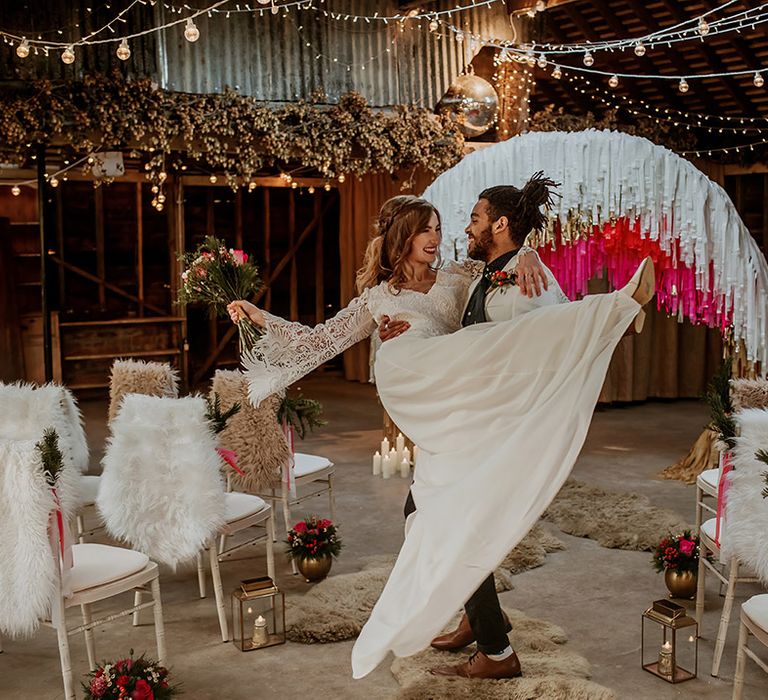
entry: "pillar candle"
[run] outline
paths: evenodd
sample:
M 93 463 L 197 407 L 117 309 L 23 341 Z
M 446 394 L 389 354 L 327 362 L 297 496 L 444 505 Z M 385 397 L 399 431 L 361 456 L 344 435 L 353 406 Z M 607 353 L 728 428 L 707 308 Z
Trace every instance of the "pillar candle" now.
M 390 452 L 390 446 L 389 441 L 387 437 L 385 437 L 381 443 L 381 454 L 384 455 Z
M 388 479 L 391 477 L 393 469 L 392 464 L 392 460 L 389 453 L 388 453 L 383 456 L 382 461 L 382 476 L 384 479 Z
M 398 433 L 395 444 L 397 453 L 398 465 L 402 458 L 403 454 L 403 450 L 405 446 L 405 441 L 402 433 Z
M 410 476 L 410 464 L 408 460 L 404 458 L 400 464 L 400 477 L 406 478 Z
M 252 646 L 263 646 L 268 642 L 267 625 L 265 618 L 260 615 L 254 620 L 254 624 L 252 638 Z
M 406 461 L 410 464 L 411 458 L 411 456 L 409 448 L 407 446 L 403 448 L 402 455 L 402 459 Z
M 382 468 L 382 458 L 379 452 L 377 450 L 373 457 L 373 475 L 376 476 L 381 474 Z
M 419 455 L 420 449 L 417 445 L 414 445 L 413 452 L 413 463 L 415 467 Z

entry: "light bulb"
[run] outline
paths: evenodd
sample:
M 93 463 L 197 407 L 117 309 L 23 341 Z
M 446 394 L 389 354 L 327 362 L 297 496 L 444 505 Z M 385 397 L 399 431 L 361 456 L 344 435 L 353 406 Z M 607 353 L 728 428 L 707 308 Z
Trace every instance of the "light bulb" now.
M 532 67 L 536 64 L 536 58 L 531 50 L 526 53 L 526 63 L 531 67 Z
M 161 171 L 158 175 L 158 177 L 161 182 L 166 180 L 167 178 L 167 173 L 163 171 Z
M 161 194 L 158 194 L 157 199 L 157 200 L 159 203 L 163 203 L 167 200 L 166 199 L 165 195 Z
M 542 12 L 546 10 L 546 2 L 543 0 L 537 0 L 535 7 L 536 12 Z
M 342 172 L 340 175 L 339 173 L 338 179 L 337 177 L 339 183 L 344 183 L 345 179 L 345 176 Z
M 585 66 L 590 67 L 594 64 L 594 58 L 588 50 L 583 57 L 583 62 Z
M 159 213 L 160 212 L 163 210 L 164 206 L 161 202 L 156 205 L 156 209 Z
M 463 32 L 460 31 L 456 33 L 455 38 L 455 39 L 457 43 L 461 43 L 463 42 L 465 37 Z
M 151 205 L 156 208 L 158 204 L 158 200 L 155 198 L 154 197 L 151 201 Z
M 16 53 L 18 57 L 23 59 L 29 56 L 29 44 L 26 38 L 23 38 L 20 44 L 16 48 Z
M 271 14 L 275 15 L 278 14 L 279 9 L 278 8 L 277 6 L 273 4 L 270 10 Z
M 537 63 L 538 67 L 543 69 L 546 68 L 547 64 L 547 60 L 544 55 L 540 55 L 538 58 Z
M 753 78 L 753 84 L 758 88 L 763 86 L 765 81 L 761 73 L 757 72 L 756 72 Z
M 331 189 L 331 185 L 328 183 L 327 182 L 324 186 L 325 191 L 330 191 Z
M 439 23 L 437 19 L 434 19 L 430 21 L 429 26 L 429 30 L 432 32 L 436 32 L 439 27 Z
M 552 72 L 552 76 L 554 79 L 559 80 L 562 76 L 562 72 L 559 66 L 555 66 L 555 67 Z
M 699 34 L 702 36 L 706 36 L 710 31 L 710 27 L 706 20 L 702 17 L 699 22 L 698 27 Z
M 642 42 L 638 42 L 635 47 L 634 49 L 634 53 L 639 57 L 640 57 L 644 56 L 646 52 L 646 48 L 644 44 Z
M 210 175 L 209 179 L 212 184 L 215 184 L 217 181 L 217 177 L 215 174 L 211 174 L 213 175 Z
M 298 187 L 298 182 L 294 181 L 291 184 L 292 189 L 297 189 Z
M 271 1 L 272 3 L 272 0 L 257 0 L 258 3 L 262 5 L 266 5 L 270 4 Z
M 608 83 L 611 88 L 615 88 L 617 87 L 619 83 L 619 79 L 617 75 L 612 75 L 609 80 Z
M 151 192 L 156 195 L 159 191 L 159 189 L 157 185 L 153 185 L 151 188 Z
M 129 59 L 131 55 L 131 51 L 128 45 L 127 39 L 123 38 L 121 42 L 116 51 L 117 56 L 120 60 L 125 61 Z
M 308 193 L 310 194 L 314 194 L 315 193 L 315 189 L 314 186 L 310 186 L 308 189 Z
M 15 185 L 11 188 L 11 192 L 13 196 L 19 196 L 21 192 L 21 188 L 17 185 Z
M 58 187 L 59 183 L 58 179 L 56 177 L 52 177 L 50 180 L 50 185 L 54 188 Z
M 62 52 L 61 57 L 62 62 L 68 65 L 73 63 L 75 59 L 75 54 L 72 46 L 68 47 Z
M 685 93 L 688 92 L 689 88 L 689 84 L 687 82 L 685 78 L 681 78 L 681 79 L 679 83 L 678 88 L 681 93 Z
M 198 40 L 200 35 L 199 29 L 197 27 L 192 18 L 188 18 L 186 22 L 184 33 L 185 38 L 190 42 L 194 42 Z

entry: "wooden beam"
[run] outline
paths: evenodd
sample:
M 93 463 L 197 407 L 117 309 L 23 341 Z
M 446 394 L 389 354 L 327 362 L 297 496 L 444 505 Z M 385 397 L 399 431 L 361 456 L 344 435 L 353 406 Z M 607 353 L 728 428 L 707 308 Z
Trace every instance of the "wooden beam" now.
M 144 316 L 144 261 L 143 215 L 142 184 L 138 181 L 135 185 L 136 199 L 137 242 L 136 264 L 137 282 L 137 291 L 139 302 L 139 316 Z
M 505 3 L 508 14 L 516 14 L 514 15 L 524 14 L 534 10 L 536 5 L 536 0 L 505 0 Z M 546 0 L 546 10 L 550 10 L 556 7 L 576 2 L 578 0 Z
M 126 292 L 120 288 L 88 272 L 61 259 L 57 256 L 49 256 L 51 260 L 58 264 L 61 267 L 71 272 L 97 284 L 103 285 L 105 289 L 111 291 L 117 295 L 139 304 L 139 298 Z M 160 314 L 166 315 L 167 311 L 145 302 L 145 307 Z
M 251 301 L 256 304 L 261 299 L 277 277 L 291 260 L 314 228 L 331 207 L 332 201 L 328 201 L 324 206 L 319 217 L 315 216 L 302 232 L 291 249 L 286 253 L 274 269 L 265 286 L 255 296 Z M 205 375 L 209 371 L 233 336 L 237 329 L 233 324 L 224 334 L 214 352 L 210 354 L 199 371 L 195 375 L 193 383 L 196 385 Z
M 55 191 L 56 229 L 56 233 L 57 245 L 59 257 L 63 260 L 65 259 L 65 242 L 63 216 L 62 195 L 62 188 L 58 187 Z M 66 308 L 66 276 L 64 267 L 59 267 L 58 272 L 59 298 L 59 306 L 62 311 Z
M 94 203 L 95 209 L 95 235 L 97 276 L 99 280 L 99 289 L 98 294 L 100 307 L 102 311 L 106 309 L 106 296 L 104 283 L 106 278 L 105 263 L 105 241 L 104 218 L 104 204 L 103 191 L 102 187 L 98 187 L 95 191 Z
M 322 200 L 322 195 L 315 193 L 314 200 L 314 208 L 315 216 L 318 220 L 317 232 L 315 239 L 315 318 L 316 323 L 321 323 L 324 319 L 324 238 L 323 217 L 321 216 Z
M 209 176 L 195 175 L 182 175 L 181 178 L 184 183 L 189 186 L 222 187 L 229 187 L 229 184 L 222 178 L 218 179 L 217 183 L 210 183 Z M 250 178 L 250 181 L 261 187 L 291 188 L 293 184 L 278 176 L 262 176 Z M 298 182 L 300 187 L 306 187 L 313 186 L 317 188 L 322 187 L 327 183 L 335 188 L 339 185 L 334 181 L 328 181 L 322 178 L 296 176 L 294 179 Z

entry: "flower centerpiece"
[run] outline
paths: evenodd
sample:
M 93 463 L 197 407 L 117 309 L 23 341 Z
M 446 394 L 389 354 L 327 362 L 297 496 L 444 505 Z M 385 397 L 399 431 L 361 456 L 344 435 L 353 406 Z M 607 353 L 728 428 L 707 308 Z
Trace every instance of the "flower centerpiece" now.
M 213 236 L 207 236 L 194 252 L 182 255 L 181 259 L 186 266 L 181 276 L 182 283 L 178 295 L 178 303 L 185 304 L 199 302 L 207 305 L 212 315 L 228 318 L 226 307 L 231 302 L 240 299 L 249 299 L 262 288 L 263 284 L 260 278 L 258 269 L 244 251 L 227 248 L 223 241 Z M 249 318 L 243 318 L 238 323 L 241 352 L 251 348 L 261 336 L 261 331 Z
M 321 519 L 311 516 L 305 520 L 296 523 L 288 533 L 287 540 L 287 554 L 289 558 L 295 561 L 299 570 L 308 582 L 321 580 L 326 577 L 330 569 L 333 557 L 337 557 L 342 547 L 342 543 L 335 525 L 328 519 Z
M 665 572 L 665 582 L 670 592 L 670 597 L 683 598 L 691 598 L 695 595 L 699 560 L 699 538 L 693 535 L 689 529 L 678 535 L 670 534 L 662 538 L 654 550 L 653 559 L 653 564 L 656 570 Z
M 169 683 L 167 669 L 156 662 L 146 659 L 143 655 L 134 659 L 132 649 L 128 657 L 114 662 L 104 663 L 88 675 L 87 682 L 83 684 L 85 691 L 85 700 L 165 700 L 179 693 L 179 688 Z

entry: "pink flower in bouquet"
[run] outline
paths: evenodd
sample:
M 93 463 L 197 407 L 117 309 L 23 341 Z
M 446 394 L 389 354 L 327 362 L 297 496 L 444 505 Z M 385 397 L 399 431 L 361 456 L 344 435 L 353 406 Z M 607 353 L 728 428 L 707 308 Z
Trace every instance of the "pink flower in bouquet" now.
M 89 688 L 91 694 L 96 697 L 102 697 L 107 689 L 107 682 L 103 675 L 98 675 L 91 680 Z
M 135 687 L 131 695 L 131 700 L 154 700 L 154 694 L 150 685 L 143 679 L 139 679 L 136 683 Z
M 685 539 L 681 539 L 679 544 L 680 550 L 683 554 L 687 556 L 691 556 L 693 552 L 695 547 L 695 543 L 691 540 Z
M 296 524 L 293 528 L 293 529 L 296 533 L 301 534 L 305 533 L 307 530 L 306 522 L 302 521 Z
M 318 526 L 321 528 L 327 528 L 332 525 L 332 521 L 328 519 L 322 519 L 318 522 Z
M 231 250 L 232 257 L 237 265 L 242 265 L 248 262 L 248 255 L 242 250 Z

